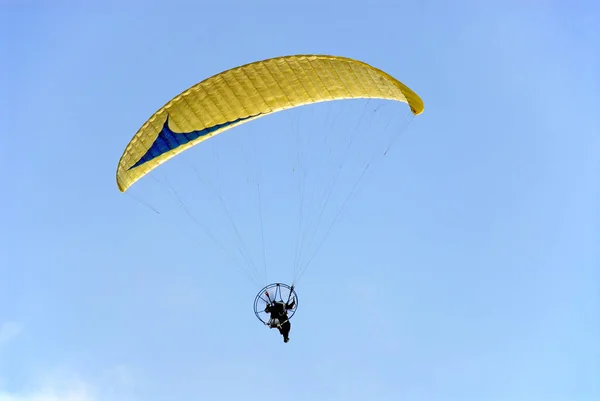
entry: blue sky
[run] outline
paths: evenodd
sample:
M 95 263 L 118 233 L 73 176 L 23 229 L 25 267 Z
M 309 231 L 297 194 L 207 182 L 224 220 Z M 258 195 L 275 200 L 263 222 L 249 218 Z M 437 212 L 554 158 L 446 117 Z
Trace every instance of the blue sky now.
M 94 6 L 67 2 L 2 2 L 1 74 L 3 129 L 0 161 L 4 195 L 0 199 L 0 401 L 257 400 L 275 396 L 290 400 L 582 400 L 600 400 L 600 252 L 600 135 L 600 7 L 592 1 L 492 1 L 348 2 L 213 2 L 107 2 Z M 294 319 L 290 344 L 260 325 L 250 310 L 257 289 L 225 261 L 212 244 L 200 245 L 116 188 L 114 173 L 123 148 L 144 120 L 178 92 L 221 70 L 264 58 L 297 53 L 326 53 L 358 58 L 397 76 L 423 97 L 426 111 L 412 121 L 394 147 L 361 188 L 298 287 L 301 305 Z M 269 124 L 267 117 L 244 128 L 250 134 Z M 352 117 L 340 107 L 336 118 Z M 272 209 L 271 219 L 288 217 Z

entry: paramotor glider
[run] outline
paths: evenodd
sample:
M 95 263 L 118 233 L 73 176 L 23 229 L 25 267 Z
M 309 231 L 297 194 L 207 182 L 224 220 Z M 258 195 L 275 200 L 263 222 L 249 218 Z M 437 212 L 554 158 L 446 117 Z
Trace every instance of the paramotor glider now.
M 406 103 L 412 116 L 422 114 L 424 107 L 421 98 L 404 84 L 387 73 L 368 64 L 350 58 L 327 55 L 294 55 L 268 59 L 236 67 L 209 77 L 177 95 L 152 115 L 139 129 L 127 145 L 118 163 L 116 179 L 119 190 L 124 193 L 135 183 L 169 160 L 196 146 L 213 143 L 207 140 L 234 128 L 284 110 L 294 110 L 310 104 L 332 103 L 344 99 L 370 99 Z M 277 138 L 265 138 L 261 147 L 256 145 L 260 133 L 248 133 L 236 137 L 235 141 L 252 138 L 252 149 L 243 153 L 249 162 L 241 166 L 249 186 L 254 184 L 260 217 L 259 224 L 262 237 L 262 254 L 266 281 L 266 245 L 263 226 L 270 222 L 264 212 L 272 212 L 273 249 L 282 248 L 281 242 L 289 236 L 276 231 L 292 224 L 279 224 L 285 213 L 280 210 L 286 203 L 278 198 L 292 193 L 285 186 L 289 180 L 280 177 L 284 172 L 298 179 L 299 208 L 298 237 L 294 254 L 292 286 L 277 283 L 264 287 L 268 282 L 257 283 L 261 289 L 256 298 L 254 310 L 260 320 L 266 323 L 259 310 L 265 294 L 285 289 L 286 295 L 297 300 L 294 286 L 299 275 L 308 265 L 370 164 L 373 157 L 353 158 L 347 154 L 349 147 L 362 137 L 366 144 L 375 143 L 378 138 L 373 125 L 354 129 L 359 132 L 352 137 L 349 133 L 350 129 L 339 129 L 344 146 L 337 146 L 329 136 L 336 131 L 328 113 L 328 123 L 311 130 L 310 135 L 298 135 L 296 143 L 286 143 L 287 147 L 295 149 L 307 140 L 307 149 L 290 158 L 291 166 L 273 164 L 256 168 L 256 174 L 249 175 L 251 161 L 266 163 L 263 158 L 278 156 L 275 139 L 285 140 L 286 132 L 281 129 L 276 130 Z M 230 167 L 242 159 L 231 157 L 232 163 L 222 161 L 229 153 L 231 145 L 226 152 L 214 153 L 223 166 L 216 178 L 206 180 L 227 219 L 214 224 L 218 229 L 230 224 L 233 233 L 231 242 L 221 241 L 206 227 L 219 209 L 203 202 L 198 207 L 206 216 L 202 218 L 193 218 L 194 223 L 205 231 L 232 258 L 241 256 L 249 273 L 258 273 L 258 269 L 240 233 L 242 228 L 253 225 L 246 216 L 251 204 L 237 200 L 246 193 L 236 184 L 223 177 L 224 172 L 233 174 Z M 323 235 L 316 240 L 316 228 L 328 218 L 325 209 L 336 200 L 331 189 L 337 185 L 347 188 L 345 194 L 337 198 L 337 207 L 332 213 Z M 346 183 L 339 176 L 347 160 L 360 160 L 361 166 L 351 171 L 356 177 Z M 242 218 L 237 221 L 225 199 L 225 191 L 216 185 L 229 188 L 231 198 L 243 208 Z M 317 156 L 332 157 L 339 148 L 341 155 L 328 170 L 315 162 Z M 273 173 L 274 189 L 269 193 L 261 181 L 267 173 Z M 169 183 L 169 188 L 188 216 L 192 216 L 191 208 L 183 201 L 183 197 L 171 189 Z M 305 181 L 311 177 L 326 188 L 308 191 Z M 207 167 L 194 170 L 199 176 L 219 163 L 211 163 Z M 380 153 L 385 154 L 391 145 L 386 142 Z M 284 266 L 289 263 L 279 260 L 271 265 Z M 344 112 L 348 115 L 341 120 L 348 120 L 357 113 Z M 302 172 L 302 168 L 307 169 L 314 168 L 314 174 Z M 367 146 L 359 144 L 359 151 L 366 151 Z M 293 316 L 297 307 L 297 301 L 289 317 Z M 264 206 L 271 199 L 276 199 L 272 205 Z M 375 116 L 379 106 L 370 113 Z M 271 163 L 281 163 L 282 157 Z M 307 205 L 313 200 L 314 208 Z M 261 237 L 253 234 L 252 239 Z

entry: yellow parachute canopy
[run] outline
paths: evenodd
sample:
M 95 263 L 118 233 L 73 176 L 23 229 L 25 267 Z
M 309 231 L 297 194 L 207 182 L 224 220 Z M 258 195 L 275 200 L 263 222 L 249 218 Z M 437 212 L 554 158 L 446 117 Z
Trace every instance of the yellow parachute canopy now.
M 265 115 L 279 111 L 307 104 L 341 99 L 360 98 L 377 98 L 406 102 L 415 116 L 423 112 L 424 105 L 420 97 L 405 85 L 388 74 L 365 63 L 348 58 L 324 55 L 295 55 L 264 60 L 234 68 L 213 76 L 195 85 L 174 98 L 150 117 L 137 132 L 127 146 L 119 162 L 116 176 L 119 189 L 124 192 L 138 180 L 161 164 L 189 148 L 221 132 Z

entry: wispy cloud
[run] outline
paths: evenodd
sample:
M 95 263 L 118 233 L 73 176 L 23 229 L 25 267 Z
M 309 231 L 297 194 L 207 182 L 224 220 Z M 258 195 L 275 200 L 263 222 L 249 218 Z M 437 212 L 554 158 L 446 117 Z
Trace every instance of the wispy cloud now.
M 22 327 L 19 323 L 11 321 L 2 323 L 0 326 L 0 349 L 8 343 L 19 335 L 22 331 Z M 0 397 L 0 401 L 3 401 Z
M 135 381 L 132 372 L 125 366 L 118 366 L 107 370 L 94 380 L 84 380 L 78 375 L 61 370 L 43 375 L 31 380 L 20 389 L 10 391 L 0 388 L 0 401 L 130 401 L 135 399 L 132 390 Z
M 70 382 L 65 384 L 61 383 L 51 383 L 35 387 L 33 389 L 21 392 L 10 392 L 0 391 L 0 401 L 97 401 L 98 399 L 92 393 L 91 386 L 84 382 L 79 380 Z

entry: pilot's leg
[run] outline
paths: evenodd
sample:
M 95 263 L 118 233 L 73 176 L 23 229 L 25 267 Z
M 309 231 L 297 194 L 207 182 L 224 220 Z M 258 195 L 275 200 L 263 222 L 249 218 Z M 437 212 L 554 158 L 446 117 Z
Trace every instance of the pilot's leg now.
M 289 340 L 289 334 L 291 327 L 289 320 L 285 322 L 279 327 L 279 331 L 284 338 L 284 342 L 286 342 L 286 344 Z

